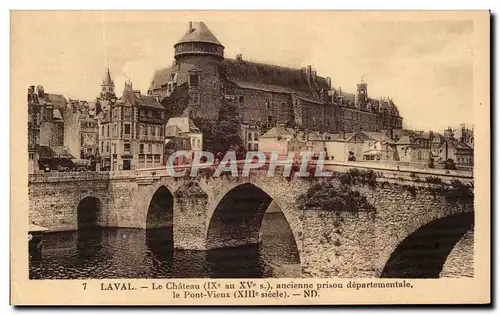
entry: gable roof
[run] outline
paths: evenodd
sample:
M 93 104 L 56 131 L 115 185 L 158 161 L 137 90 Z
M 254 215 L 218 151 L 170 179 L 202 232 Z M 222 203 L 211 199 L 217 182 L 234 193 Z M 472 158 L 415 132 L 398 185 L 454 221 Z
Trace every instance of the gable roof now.
M 156 70 L 153 76 L 153 78 L 150 85 L 150 90 L 154 90 L 159 89 L 163 86 L 167 84 L 171 79 L 172 72 L 173 74 L 177 68 L 171 67 L 167 67 Z
M 199 132 L 199 129 L 190 118 L 186 117 L 173 117 L 168 120 L 166 125 L 167 129 L 172 127 L 174 126 L 179 130 L 177 131 L 183 133 L 194 132 Z
M 372 140 L 375 141 L 385 142 L 390 144 L 394 144 L 394 141 L 388 137 L 383 133 L 379 132 L 371 132 L 361 131 L 361 133 L 362 133 Z
M 63 95 L 55 94 L 46 94 L 47 96 L 48 101 L 49 101 L 53 104 L 55 108 L 57 108 L 61 109 L 66 108 L 67 104 L 66 100 Z
M 395 143 L 398 145 L 411 145 L 413 144 L 409 136 L 407 135 L 406 135 L 402 137 Z
M 259 137 L 262 138 L 276 138 L 286 136 L 293 136 L 295 132 L 294 131 L 292 128 L 280 127 L 274 127 Z
M 447 144 L 446 143 L 458 149 L 467 150 L 473 150 L 468 144 L 461 142 L 455 139 L 447 139 L 443 142 L 442 146 Z

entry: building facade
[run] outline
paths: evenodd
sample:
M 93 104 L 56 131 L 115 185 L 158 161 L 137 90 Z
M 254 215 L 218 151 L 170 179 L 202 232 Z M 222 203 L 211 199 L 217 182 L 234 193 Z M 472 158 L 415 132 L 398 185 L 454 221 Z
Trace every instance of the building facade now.
M 68 106 L 64 114 L 64 145 L 68 148 L 70 153 L 76 158 L 75 163 L 81 166 L 94 170 L 99 157 L 99 130 L 97 117 L 95 115 L 95 109 L 90 107 L 89 103 L 85 101 L 74 100 L 70 100 Z
M 54 169 L 63 167 L 67 169 L 75 167 L 72 163 L 73 156 L 69 152 L 64 143 L 64 115 L 66 110 L 67 102 L 63 96 L 58 94 L 50 94 L 45 92 L 43 86 L 38 85 L 35 90 L 35 86 L 30 86 L 27 93 L 28 109 L 28 138 L 29 172 L 31 173 L 36 172 L 42 169 Z
M 282 125 L 298 129 L 334 132 L 377 131 L 384 129 L 402 128 L 402 119 L 396 106 L 390 98 L 374 99 L 369 97 L 367 84 L 361 81 L 355 94 L 346 93 L 339 89 L 332 88 L 331 78 L 321 76 L 310 66 L 298 69 L 247 61 L 240 54 L 234 59 L 224 58 L 224 47 L 203 22 L 195 23 L 190 22 L 187 33 L 175 45 L 174 63 L 170 66 L 156 71 L 148 91 L 148 95 L 156 95 L 165 106 L 168 118 L 178 116 L 186 107 L 190 108 L 191 118 L 201 118 L 210 121 L 216 121 L 222 106 L 229 104 L 237 107 L 242 131 L 241 136 L 246 149 L 253 148 L 259 142 L 255 138 L 255 133 L 262 135 L 273 127 Z
M 117 171 L 162 166 L 164 143 L 164 127 L 165 123 L 164 108 L 155 97 L 143 95 L 138 90 L 134 90 L 131 82 L 125 83 L 122 97 L 118 99 L 111 93 L 109 84 L 103 84 L 102 99 L 107 103 L 102 108 L 99 120 L 99 144 L 101 160 L 101 166 L 103 170 Z M 112 82 L 110 78 L 105 78 L 105 83 Z

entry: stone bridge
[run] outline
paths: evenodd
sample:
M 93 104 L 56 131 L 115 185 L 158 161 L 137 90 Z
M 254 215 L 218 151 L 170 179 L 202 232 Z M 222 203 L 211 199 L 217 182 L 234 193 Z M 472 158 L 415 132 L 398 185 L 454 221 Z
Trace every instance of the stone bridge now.
M 173 178 L 160 169 L 111 173 L 66 173 L 32 174 L 29 179 L 30 221 L 56 231 L 77 230 L 89 225 L 146 229 L 172 226 L 174 247 L 182 249 L 204 250 L 258 243 L 260 239 L 260 229 L 263 218 L 270 205 L 281 210 L 293 234 L 300 261 L 301 277 L 423 277 L 438 277 L 449 253 L 466 232 L 473 231 L 474 219 L 473 198 L 459 198 L 442 187 L 449 187 L 450 180 L 456 179 L 465 182 L 472 180 L 453 175 L 445 180 L 426 180 L 425 174 L 402 176 L 379 172 L 375 182 L 361 182 L 341 183 L 338 179 L 287 178 L 280 176 L 268 177 L 266 171 L 256 170 L 247 177 L 213 177 L 200 175 L 196 178 Z M 314 183 L 324 184 L 329 181 L 336 187 L 347 186 L 349 190 L 366 198 L 370 208 L 345 210 L 309 208 L 301 205 L 300 201 Z

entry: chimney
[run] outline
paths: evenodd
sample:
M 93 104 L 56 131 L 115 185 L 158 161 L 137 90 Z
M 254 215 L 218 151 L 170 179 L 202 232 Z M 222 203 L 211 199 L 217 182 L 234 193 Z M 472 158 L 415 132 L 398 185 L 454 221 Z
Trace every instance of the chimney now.
M 329 89 L 331 89 L 331 77 L 326 77 L 326 81 Z
M 44 89 L 42 85 L 38 85 L 37 88 L 37 93 L 39 96 L 43 96 L 44 92 Z
M 193 30 L 192 24 L 191 20 L 188 24 L 188 33 L 191 33 Z
M 311 78 L 314 80 L 316 80 L 317 73 L 316 70 L 312 70 L 311 73 Z
M 312 66 L 310 65 L 308 65 L 306 69 L 306 73 L 308 80 L 311 78 Z
M 236 57 L 237 62 L 238 61 L 242 61 L 242 54 L 237 54 Z

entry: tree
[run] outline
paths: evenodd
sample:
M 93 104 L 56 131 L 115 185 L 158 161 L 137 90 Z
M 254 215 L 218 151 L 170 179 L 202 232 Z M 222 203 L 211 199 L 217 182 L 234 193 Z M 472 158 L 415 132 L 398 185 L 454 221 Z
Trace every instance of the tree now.
M 445 169 L 452 170 L 456 170 L 456 166 L 454 160 L 452 159 L 447 159 L 445 162 L 444 167 Z
M 428 165 L 429 168 L 435 168 L 434 163 L 434 159 L 432 158 L 430 158 Z
M 239 116 L 235 105 L 226 102 L 222 102 L 222 107 L 219 113 L 219 117 L 214 127 L 214 131 L 212 136 L 210 140 L 212 146 L 214 150 L 225 153 L 229 150 L 233 150 L 238 147 L 242 146 L 242 140 L 240 136 L 240 125 Z

